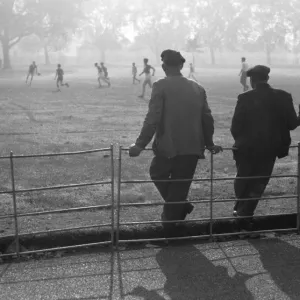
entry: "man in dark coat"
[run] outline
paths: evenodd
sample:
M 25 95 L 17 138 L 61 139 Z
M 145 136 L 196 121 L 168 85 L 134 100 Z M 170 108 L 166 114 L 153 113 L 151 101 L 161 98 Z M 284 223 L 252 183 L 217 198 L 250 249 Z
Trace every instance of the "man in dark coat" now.
M 190 186 L 196 169 L 197 163 L 199 158 L 204 158 L 204 150 L 206 148 L 215 154 L 223 150 L 221 147 L 214 145 L 213 141 L 214 127 L 214 121 L 208 104 L 205 90 L 197 83 L 184 77 L 181 73 L 185 60 L 180 53 L 172 50 L 165 50 L 161 55 L 163 63 L 162 67 L 167 77 L 154 83 L 148 111 L 142 130 L 135 144 L 131 146 L 129 154 L 132 158 L 140 155 L 140 154 L 150 142 L 155 135 L 153 149 L 155 156 L 151 164 L 150 173 L 152 180 L 178 180 L 182 179 L 188 181 L 182 182 L 154 182 L 157 188 L 165 202 L 186 202 Z M 162 221 L 171 221 L 184 220 L 187 214 L 191 213 L 193 209 L 192 203 L 187 202 L 180 204 L 165 204 L 162 216 Z M 174 228 L 171 223 L 163 223 L 165 230 L 169 231 Z
M 239 95 L 232 122 L 231 131 L 233 137 L 235 141 L 234 148 L 234 158 L 236 162 L 237 172 L 237 178 L 234 185 L 237 201 L 234 208 L 234 215 L 242 217 L 252 217 L 259 201 L 258 200 L 244 201 L 239 201 L 244 199 L 261 197 L 269 181 L 277 157 L 282 158 L 287 156 L 291 142 L 290 131 L 295 129 L 299 124 L 299 119 L 294 108 L 292 96 L 288 93 L 282 90 L 274 89 L 268 84 L 270 69 L 269 67 L 258 65 L 248 71 L 247 75 L 250 79 L 253 90 L 247 92 Z M 252 225 L 252 218 L 248 218 L 240 223 L 250 229 Z M 237 179 L 240 177 L 254 177 L 257 176 L 264 176 L 267 178 L 257 179 Z

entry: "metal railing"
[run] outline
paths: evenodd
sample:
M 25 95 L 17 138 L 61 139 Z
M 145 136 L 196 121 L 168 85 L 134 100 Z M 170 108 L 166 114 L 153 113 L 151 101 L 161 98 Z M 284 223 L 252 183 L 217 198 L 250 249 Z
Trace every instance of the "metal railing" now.
M 114 163 L 114 148 L 112 145 L 108 148 L 96 149 L 92 150 L 72 152 L 54 153 L 35 155 L 22 155 L 16 156 L 11 152 L 9 157 L 0 157 L 0 159 L 9 159 L 10 163 L 11 183 L 12 187 L 10 191 L 4 191 L 0 194 L 11 194 L 13 202 L 13 214 L 4 215 L 0 216 L 0 219 L 5 219 L 14 218 L 14 239 L 16 248 L 14 253 L 0 255 L 0 257 L 7 257 L 24 255 L 42 252 L 81 248 L 89 246 L 108 245 L 113 245 L 114 241 Z M 109 152 L 111 157 L 110 164 L 110 180 L 65 185 L 61 185 L 45 187 L 25 189 L 17 189 L 15 185 L 15 172 L 14 161 L 18 159 L 50 157 L 90 154 L 100 152 Z M 40 191 L 64 189 L 91 186 L 97 186 L 100 185 L 111 185 L 111 203 L 107 205 L 101 205 L 72 208 L 56 210 L 41 211 L 26 213 L 18 213 L 17 196 L 18 194 L 26 192 Z M 96 209 L 100 210 L 107 209 L 111 209 L 111 222 L 86 226 L 81 226 L 59 229 L 26 233 L 21 234 L 19 228 L 19 218 L 26 217 L 75 212 L 92 210 Z M 110 227 L 110 240 L 94 243 L 90 243 L 71 246 L 51 248 L 33 251 L 20 251 L 20 238 L 22 237 L 43 234 L 49 234 L 67 231 L 89 229 L 94 228 L 98 228 L 101 227 Z
M 5 215 L 0 215 L 0 219 L 14 219 L 14 236 L 9 236 L 14 239 L 16 248 L 14 253 L 0 255 L 0 257 L 7 257 L 24 255 L 43 252 L 81 248 L 92 246 L 107 245 L 118 248 L 118 246 L 123 243 L 144 242 L 174 240 L 205 239 L 209 238 L 211 240 L 215 237 L 220 237 L 240 235 L 240 232 L 233 232 L 218 234 L 213 232 L 213 227 L 214 221 L 237 219 L 244 219 L 248 217 L 214 217 L 214 203 L 227 203 L 236 201 L 236 198 L 223 199 L 215 198 L 214 195 L 215 182 L 225 181 L 269 178 L 268 176 L 246 177 L 214 177 L 214 155 L 210 153 L 210 175 L 206 178 L 199 178 L 185 180 L 181 179 L 177 180 L 123 180 L 122 175 L 122 167 L 123 153 L 130 149 L 120 146 L 118 156 L 117 189 L 117 202 L 115 206 L 115 187 L 114 180 L 115 176 L 114 167 L 114 148 L 111 144 L 110 148 L 105 148 L 85 151 L 43 154 L 37 155 L 22 155 L 16 156 L 11 152 L 10 156 L 4 157 L 0 157 L 1 160 L 6 159 L 10 161 L 11 184 L 11 190 L 7 191 L 0 191 L 0 194 L 11 194 L 13 202 L 13 213 Z M 123 184 L 137 184 L 161 182 L 186 182 L 210 182 L 209 198 L 198 200 L 189 201 L 190 203 L 203 204 L 209 204 L 209 217 L 205 218 L 192 219 L 181 221 L 164 221 L 158 220 L 135 222 L 120 222 L 120 215 L 122 207 L 135 207 L 158 206 L 187 203 L 185 202 L 146 202 L 122 203 L 121 194 Z M 110 164 L 110 180 L 64 185 L 24 189 L 17 189 L 15 183 L 15 172 L 14 161 L 20 159 L 90 154 L 90 153 L 109 152 L 111 157 Z M 111 203 L 106 205 L 99 205 L 61 209 L 22 213 L 18 212 L 17 194 L 27 192 L 53 190 L 74 188 L 98 185 L 111 185 Z M 97 224 L 86 226 L 82 226 L 25 233 L 20 233 L 19 226 L 19 219 L 23 217 L 40 216 L 52 214 L 61 214 L 81 211 L 110 209 L 110 223 Z M 32 251 L 20 251 L 20 238 L 33 235 L 57 233 L 67 231 L 89 229 L 109 226 L 110 230 L 110 240 L 63 247 L 58 247 Z M 168 238 L 134 239 L 128 240 L 120 239 L 120 227 L 123 226 L 147 224 L 203 222 L 204 221 L 209 222 L 209 230 L 208 234 L 203 235 Z M 287 175 L 274 175 L 270 178 L 297 178 L 297 194 L 293 195 L 243 199 L 239 201 L 251 201 L 260 200 L 262 201 L 284 199 L 297 199 L 297 226 L 294 228 L 253 231 L 256 233 L 279 232 L 283 232 L 295 230 L 299 232 L 300 228 L 300 144 L 290 147 L 298 150 L 297 174 Z M 224 152 L 234 150 L 231 148 L 223 148 Z M 276 214 L 275 216 L 283 216 L 287 214 Z M 146 149 L 148 152 L 152 149 Z M 266 216 L 272 216 L 274 215 L 263 215 Z
M 297 178 L 297 194 L 293 195 L 268 197 L 256 198 L 242 199 L 239 201 L 253 201 L 260 200 L 262 201 L 284 199 L 297 199 L 297 225 L 295 228 L 279 229 L 253 231 L 253 233 L 284 232 L 300 230 L 300 147 L 300 143 L 296 146 L 292 146 L 289 148 L 297 148 L 298 151 L 297 174 L 291 175 L 256 176 L 254 177 L 232 177 L 214 178 L 214 154 L 210 153 L 210 176 L 207 178 L 199 178 L 183 180 L 182 179 L 176 180 L 122 180 L 122 153 L 130 149 L 120 146 L 119 151 L 118 180 L 117 210 L 116 231 L 116 245 L 124 243 L 149 242 L 153 241 L 176 240 L 201 239 L 205 239 L 209 238 L 211 240 L 215 237 L 222 237 L 240 235 L 240 232 L 236 232 L 217 234 L 213 232 L 213 222 L 217 221 L 237 219 L 242 219 L 253 218 L 251 217 L 224 217 L 214 218 L 213 203 L 235 202 L 237 198 L 220 200 L 218 199 L 214 199 L 214 182 L 225 181 L 255 179 L 272 178 Z M 121 192 L 123 184 L 133 184 L 154 183 L 157 182 L 210 182 L 210 195 L 209 199 L 194 201 L 188 201 L 191 203 L 209 203 L 209 218 L 194 219 L 181 221 L 165 221 L 157 220 L 153 221 L 131 222 L 120 222 L 120 212 L 123 207 L 128 207 L 157 206 L 181 204 L 187 203 L 185 202 L 167 202 L 122 203 L 121 200 Z M 156 238 L 146 239 L 124 240 L 120 239 L 120 226 L 148 224 L 171 223 L 203 222 L 204 221 L 209 222 L 209 234 L 196 236 L 175 237 L 169 238 Z M 285 216 L 288 214 L 278 214 L 272 215 L 256 215 L 256 217 L 275 216 Z M 224 151 L 232 151 L 234 148 L 223 148 Z M 147 151 L 151 151 L 151 149 L 146 149 Z

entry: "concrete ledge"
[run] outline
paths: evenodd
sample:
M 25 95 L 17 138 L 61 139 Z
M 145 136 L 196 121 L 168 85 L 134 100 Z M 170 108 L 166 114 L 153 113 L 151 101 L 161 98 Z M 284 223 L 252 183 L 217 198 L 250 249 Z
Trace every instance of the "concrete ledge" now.
M 20 239 L 20 244 L 29 251 L 50 248 L 71 246 L 106 241 L 110 241 L 110 234 L 109 230 L 103 231 L 93 229 L 91 230 L 68 232 L 64 232 L 55 234 L 46 234 L 35 236 L 30 236 Z M 290 214 L 283 216 L 276 216 L 260 217 L 254 218 L 254 231 L 267 230 L 275 230 L 296 228 L 297 224 L 297 214 Z M 120 229 L 120 240 L 154 239 L 164 237 L 162 227 L 160 224 L 145 226 L 122 226 Z M 184 226 L 181 226 L 176 236 L 194 236 L 209 235 L 209 222 L 203 222 L 201 223 L 188 223 Z M 215 221 L 213 225 L 213 234 L 219 234 L 239 232 L 239 229 L 234 219 L 233 220 Z M 12 250 L 10 246 L 14 241 L 13 237 L 0 239 L 0 253 L 7 253 Z

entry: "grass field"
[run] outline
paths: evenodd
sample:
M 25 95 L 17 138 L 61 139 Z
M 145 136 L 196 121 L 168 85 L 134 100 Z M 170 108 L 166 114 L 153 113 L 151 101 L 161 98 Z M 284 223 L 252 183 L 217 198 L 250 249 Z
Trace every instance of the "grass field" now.
M 43 76 L 35 78 L 32 88 L 25 85 L 24 76 L 17 72 L 13 74 L 0 73 L 1 126 L 0 135 L 0 155 L 9 155 L 10 150 L 17 154 L 36 154 L 54 152 L 88 150 L 96 148 L 107 147 L 111 144 L 127 146 L 134 142 L 140 130 L 147 108 L 147 101 L 137 98 L 141 87 L 132 85 L 129 69 L 110 69 L 112 88 L 97 89 L 94 70 L 81 70 L 66 74 L 65 78 L 70 84 L 70 89 L 63 89 L 61 93 L 55 92 L 54 76 L 46 73 L 41 69 Z M 110 158 L 102 153 L 64 157 L 16 159 L 15 164 L 17 188 L 30 188 L 72 183 L 106 180 L 110 180 Z M 230 69 L 198 69 L 198 79 L 207 90 L 209 103 L 215 119 L 215 143 L 229 148 L 233 142 L 229 130 L 237 96 L 241 89 L 238 80 L 238 70 Z M 100 186 L 62 190 L 18 194 L 17 199 L 18 211 L 22 213 L 36 211 L 93 205 L 108 204 L 111 200 L 109 186 Z M 92 211 L 70 214 L 20 218 L 20 227 L 21 233 L 70 227 L 74 226 L 102 224 L 110 220 L 109 211 Z M 148 170 L 152 155 L 152 152 L 144 152 L 138 159 L 131 159 L 124 153 L 122 173 L 123 179 L 149 179 Z M 285 89 L 293 94 L 295 106 L 299 104 L 299 95 L 300 89 L 298 83 L 300 75 L 299 70 L 277 69 L 272 72 L 271 83 L 276 87 Z M 152 184 L 134 185 L 122 185 L 122 202 L 129 203 L 151 201 L 159 201 L 160 197 Z M 161 207 L 134 207 L 121 210 L 121 222 L 153 220 L 159 220 Z M 296 200 L 269 201 L 260 203 L 256 213 L 261 214 L 290 213 L 296 211 Z M 236 174 L 231 152 L 227 151 L 215 157 L 215 177 L 230 177 Z M 296 179 L 273 179 L 267 189 L 266 195 L 283 195 L 296 193 Z M 288 158 L 277 162 L 274 174 L 295 174 L 297 167 L 297 154 L 294 149 Z M 234 198 L 232 181 L 215 182 L 214 193 L 215 199 Z M 189 198 L 195 200 L 209 197 L 210 185 L 207 183 L 193 183 Z M 0 191 L 11 190 L 10 170 L 9 161 L 1 160 L 1 175 Z M 214 203 L 214 217 L 230 216 L 233 204 L 229 203 Z M 0 195 L 0 205 L 1 215 L 12 213 L 12 195 Z M 190 218 L 209 218 L 209 204 L 198 204 Z M 13 220 L 0 220 L 0 232 L 2 236 L 13 234 L 14 228 Z M 210 167 L 208 158 L 199 162 L 197 173 L 197 177 L 209 177 Z M 293 132 L 293 144 L 300 140 L 299 130 Z M 157 72 L 157 78 L 162 77 L 162 72 Z M 115 167 L 117 171 L 117 154 Z

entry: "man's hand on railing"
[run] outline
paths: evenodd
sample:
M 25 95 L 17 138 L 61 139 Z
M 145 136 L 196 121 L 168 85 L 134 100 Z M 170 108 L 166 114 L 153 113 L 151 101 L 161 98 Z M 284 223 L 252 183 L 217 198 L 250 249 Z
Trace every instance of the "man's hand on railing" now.
M 213 146 L 207 147 L 208 150 L 213 154 L 217 154 L 221 152 L 223 152 L 223 148 L 221 146 L 215 145 Z
M 144 149 L 140 147 L 135 144 L 132 144 L 129 148 L 129 156 L 132 157 L 138 157 L 140 154 Z

